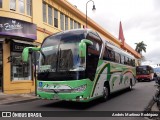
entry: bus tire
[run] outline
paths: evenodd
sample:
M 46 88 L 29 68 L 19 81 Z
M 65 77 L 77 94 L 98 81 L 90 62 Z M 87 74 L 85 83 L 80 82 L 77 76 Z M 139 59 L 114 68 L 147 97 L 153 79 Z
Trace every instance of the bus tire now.
M 103 91 L 102 102 L 106 102 L 108 99 L 110 94 L 109 89 L 109 87 L 108 86 L 104 86 L 103 89 Z

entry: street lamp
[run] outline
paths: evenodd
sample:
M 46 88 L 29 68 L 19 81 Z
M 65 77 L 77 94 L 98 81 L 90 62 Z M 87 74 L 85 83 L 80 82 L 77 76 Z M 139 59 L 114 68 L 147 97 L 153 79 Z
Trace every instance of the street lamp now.
M 86 4 L 86 29 L 87 27 L 87 21 L 88 23 L 87 18 L 87 4 L 92 1 L 93 5 L 93 6 L 92 10 L 95 11 L 96 9 L 94 3 L 94 1 L 93 0 L 89 0 Z

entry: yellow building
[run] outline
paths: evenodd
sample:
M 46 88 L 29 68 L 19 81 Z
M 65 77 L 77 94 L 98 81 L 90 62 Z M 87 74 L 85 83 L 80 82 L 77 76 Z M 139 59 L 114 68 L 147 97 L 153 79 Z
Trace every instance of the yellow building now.
M 29 64 L 23 64 L 21 61 L 21 54 L 24 47 L 29 46 L 36 46 L 43 41 L 44 38 L 49 35 L 64 30 L 80 28 L 85 28 L 85 19 L 86 19 L 85 15 L 74 6 L 69 3 L 68 1 L 64 0 L 0 0 L 0 88 L 2 92 L 10 94 L 15 93 L 29 93 L 35 91 L 34 70 L 32 58 L 31 56 Z M 94 29 L 98 32 L 105 38 L 114 43 L 121 48 L 122 43 L 92 20 L 88 18 L 88 28 Z M 135 57 L 139 58 L 141 56 L 135 52 L 132 48 L 125 43 L 124 48 L 131 53 L 135 55 Z

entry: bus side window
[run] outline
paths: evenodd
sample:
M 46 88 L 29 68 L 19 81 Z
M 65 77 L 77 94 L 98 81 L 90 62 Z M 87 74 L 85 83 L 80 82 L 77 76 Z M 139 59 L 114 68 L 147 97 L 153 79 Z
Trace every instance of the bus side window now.
M 111 61 L 115 61 L 115 52 L 111 50 L 109 50 L 111 51 L 107 53 L 109 53 L 109 57 Z
M 108 53 L 107 52 L 107 48 L 105 46 L 105 49 L 103 59 L 105 60 L 109 60 Z
M 127 63 L 129 66 L 130 64 L 130 58 L 128 58 Z
M 114 51 L 111 50 L 106 48 L 105 46 L 104 57 L 104 59 L 110 61 L 114 61 L 114 56 L 115 58 Z
M 128 59 L 127 62 L 128 60 L 128 65 L 132 66 L 131 65 L 131 59 L 129 57 Z
M 120 63 L 121 63 L 120 56 L 120 54 L 115 52 L 115 62 Z
M 128 65 L 128 59 L 125 55 L 124 62 L 125 63 L 123 64 Z
M 124 62 L 124 57 L 125 56 L 121 55 L 121 63 L 124 64 L 125 60 Z
M 135 60 L 133 58 L 133 66 L 135 66 Z

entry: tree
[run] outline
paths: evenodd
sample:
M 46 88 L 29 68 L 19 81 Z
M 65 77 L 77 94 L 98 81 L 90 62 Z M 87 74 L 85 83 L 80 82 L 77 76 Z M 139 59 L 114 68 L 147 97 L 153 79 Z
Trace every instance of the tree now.
M 142 41 L 138 43 L 134 43 L 136 44 L 136 46 L 135 50 L 139 53 L 140 53 L 141 55 L 142 51 L 146 52 L 146 47 L 147 45 L 143 43 L 145 42 Z
M 138 43 L 134 43 L 136 44 L 135 52 L 136 51 L 141 54 L 141 58 L 138 60 L 138 64 L 141 65 L 141 62 L 144 61 L 145 61 L 145 57 L 142 55 L 142 51 L 146 52 L 146 47 L 147 45 L 142 42 L 144 41 L 142 41 Z

